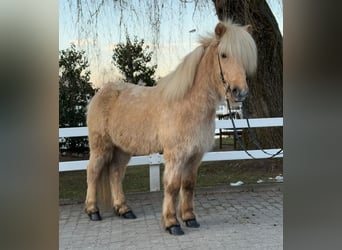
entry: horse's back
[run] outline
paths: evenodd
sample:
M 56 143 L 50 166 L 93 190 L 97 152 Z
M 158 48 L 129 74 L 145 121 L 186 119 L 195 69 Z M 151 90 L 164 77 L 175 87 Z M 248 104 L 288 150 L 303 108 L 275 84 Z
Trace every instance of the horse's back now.
M 160 150 L 157 129 L 157 125 L 159 121 L 159 114 L 157 109 L 159 102 L 155 103 L 153 96 L 156 88 L 138 86 L 127 83 L 112 83 L 104 86 L 93 98 L 89 105 L 87 118 L 89 134 L 89 138 L 101 135 L 103 137 L 111 141 L 112 144 L 123 149 L 125 151 L 134 154 L 147 154 L 151 152 L 156 152 Z

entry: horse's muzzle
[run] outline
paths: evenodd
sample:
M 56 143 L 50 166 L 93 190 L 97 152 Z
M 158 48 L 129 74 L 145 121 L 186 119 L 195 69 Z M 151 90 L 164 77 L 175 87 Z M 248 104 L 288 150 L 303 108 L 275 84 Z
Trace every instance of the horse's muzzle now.
M 231 91 L 232 97 L 233 97 L 235 101 L 244 101 L 249 91 L 248 88 L 239 89 L 237 88 L 233 88 Z

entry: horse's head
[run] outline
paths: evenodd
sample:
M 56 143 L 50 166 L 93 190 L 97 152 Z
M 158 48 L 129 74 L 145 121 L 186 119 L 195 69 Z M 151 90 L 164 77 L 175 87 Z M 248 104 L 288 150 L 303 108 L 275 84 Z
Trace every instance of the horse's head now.
M 233 23 L 229 20 L 227 21 L 218 23 L 215 29 L 215 35 L 218 42 L 216 53 L 216 63 L 220 81 L 219 88 L 222 96 L 226 96 L 232 101 L 243 101 L 247 95 L 248 91 L 248 87 L 246 79 L 246 76 L 255 72 L 257 64 L 257 52 L 256 45 L 250 33 L 251 26 L 241 26 Z

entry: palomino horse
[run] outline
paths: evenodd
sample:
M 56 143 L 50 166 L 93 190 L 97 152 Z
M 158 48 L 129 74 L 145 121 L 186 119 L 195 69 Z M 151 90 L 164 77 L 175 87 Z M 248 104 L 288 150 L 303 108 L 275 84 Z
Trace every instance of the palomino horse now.
M 165 169 L 163 178 L 164 192 L 162 215 L 163 227 L 172 234 L 177 235 L 184 234 L 176 215 L 176 202 L 179 194 L 179 216 L 187 227 L 199 227 L 194 212 L 193 198 L 198 168 L 204 153 L 212 147 L 214 140 L 216 106 L 226 95 L 230 100 L 241 101 L 246 97 L 248 90 L 246 75 L 255 72 L 257 61 L 257 54 L 255 42 L 248 31 L 250 26 L 240 26 L 229 20 L 217 24 L 214 34 L 200 40 L 201 45 L 185 57 L 182 63 L 171 73 L 160 80 L 155 87 L 146 87 L 120 82 L 105 85 L 93 98 L 88 109 L 87 121 L 89 132 L 90 158 L 87 170 L 87 192 L 85 204 L 85 211 L 89 216 L 91 220 L 101 220 L 97 202 L 97 192 L 101 186 L 102 177 L 107 176 L 107 182 L 111 195 L 111 204 L 116 214 L 128 219 L 137 218 L 125 201 L 125 196 L 122 189 L 122 182 L 127 164 L 130 159 L 131 155 L 144 155 L 158 152 L 162 152 L 165 160 Z

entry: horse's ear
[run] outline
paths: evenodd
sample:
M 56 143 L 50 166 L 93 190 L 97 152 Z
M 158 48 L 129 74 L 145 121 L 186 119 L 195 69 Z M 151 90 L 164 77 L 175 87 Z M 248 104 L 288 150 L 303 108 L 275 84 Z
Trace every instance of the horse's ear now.
M 220 24 L 219 22 L 215 28 L 215 33 L 218 38 L 221 38 L 226 31 L 227 28 L 225 27 L 223 23 L 220 22 Z
M 243 26 L 244 29 L 251 34 L 252 34 L 253 30 L 253 29 L 252 25 L 248 24 L 248 25 Z

